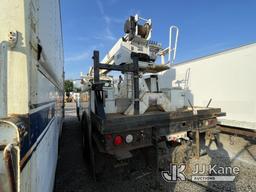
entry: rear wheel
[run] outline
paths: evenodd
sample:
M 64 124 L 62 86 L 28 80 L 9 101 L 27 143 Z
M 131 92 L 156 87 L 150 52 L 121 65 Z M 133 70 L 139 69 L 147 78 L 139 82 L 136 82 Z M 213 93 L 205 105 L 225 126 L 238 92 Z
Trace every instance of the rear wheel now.
M 82 133 L 83 154 L 83 155 L 85 159 L 88 164 L 88 166 L 94 180 L 96 180 L 95 161 L 94 147 L 93 146 L 92 129 L 91 123 L 89 119 L 87 114 L 85 112 L 82 117 L 82 121 L 81 123 L 83 135 Z

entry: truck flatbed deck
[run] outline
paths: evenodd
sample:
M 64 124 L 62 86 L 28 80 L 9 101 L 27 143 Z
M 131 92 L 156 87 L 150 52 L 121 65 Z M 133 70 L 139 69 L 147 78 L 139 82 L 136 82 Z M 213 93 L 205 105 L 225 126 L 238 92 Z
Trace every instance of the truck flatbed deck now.
M 191 108 L 179 110 L 173 112 L 153 111 L 147 112 L 141 115 L 126 115 L 119 113 L 106 114 L 106 119 L 103 119 L 91 112 L 91 115 L 93 123 L 102 134 L 113 133 L 120 132 L 120 128 L 123 131 L 127 131 L 143 129 L 150 128 L 158 128 L 160 135 L 165 135 L 173 132 L 182 131 L 186 131 L 191 130 L 194 128 L 200 128 L 200 124 L 202 124 L 201 119 L 208 119 L 215 117 L 221 116 L 225 115 L 222 113 L 220 108 L 201 108 L 197 107 L 192 110 Z

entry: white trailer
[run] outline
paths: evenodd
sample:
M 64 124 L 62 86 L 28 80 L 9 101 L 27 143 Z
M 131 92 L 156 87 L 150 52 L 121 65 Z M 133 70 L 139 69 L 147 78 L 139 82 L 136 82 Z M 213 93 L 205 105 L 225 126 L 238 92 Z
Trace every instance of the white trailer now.
M 191 91 L 192 95 L 191 102 L 196 106 L 206 106 L 211 98 L 212 100 L 210 106 L 215 107 L 221 107 L 223 111 L 225 111 L 227 115 L 224 117 L 219 118 L 220 124 L 235 127 L 256 129 L 256 88 L 253 83 L 256 82 L 256 78 L 255 74 L 256 70 L 256 43 L 247 45 L 215 54 L 174 65 L 170 70 L 162 73 L 161 77 L 159 77 L 159 82 L 161 89 L 164 89 L 170 87 L 174 88 L 180 86 L 188 87 Z
M 58 0 L 1 0 L 0 7 L 0 112 L 0 191 L 44 192 L 53 190 L 58 151 L 58 142 L 62 124 L 63 114 L 63 50 L 61 24 L 60 9 L 60 4 Z

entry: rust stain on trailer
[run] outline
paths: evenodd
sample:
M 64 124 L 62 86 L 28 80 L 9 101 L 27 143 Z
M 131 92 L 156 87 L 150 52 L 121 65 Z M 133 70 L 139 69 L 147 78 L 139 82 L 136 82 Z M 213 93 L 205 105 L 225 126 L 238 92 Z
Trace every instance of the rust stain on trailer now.
M 13 147 L 10 143 L 9 146 L 8 144 L 4 151 L 4 158 L 6 169 L 7 169 L 8 179 L 11 191 L 14 192 L 16 191 L 16 184 L 15 173 L 15 169 L 13 165 L 13 160 L 11 151 Z

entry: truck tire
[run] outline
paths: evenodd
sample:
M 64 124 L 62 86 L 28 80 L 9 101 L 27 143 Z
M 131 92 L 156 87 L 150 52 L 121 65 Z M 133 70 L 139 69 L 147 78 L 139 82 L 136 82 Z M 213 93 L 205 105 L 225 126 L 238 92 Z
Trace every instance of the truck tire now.
M 85 159 L 88 164 L 89 170 L 91 173 L 91 174 L 95 181 L 96 180 L 95 161 L 94 151 L 92 133 L 92 128 L 91 123 L 87 114 L 84 111 L 82 118 L 81 124 L 82 132 L 83 133 L 82 136 L 83 154 L 83 155 Z

